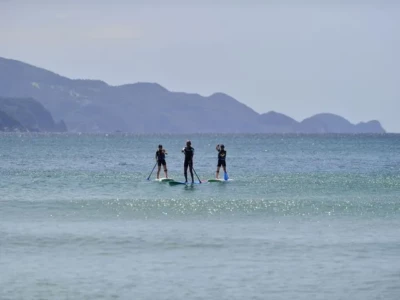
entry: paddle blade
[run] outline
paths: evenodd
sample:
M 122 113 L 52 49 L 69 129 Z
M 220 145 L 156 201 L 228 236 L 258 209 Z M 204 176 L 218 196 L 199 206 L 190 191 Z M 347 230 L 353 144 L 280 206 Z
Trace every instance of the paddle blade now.
M 224 180 L 228 180 L 229 178 L 228 174 L 225 172 L 224 175 Z

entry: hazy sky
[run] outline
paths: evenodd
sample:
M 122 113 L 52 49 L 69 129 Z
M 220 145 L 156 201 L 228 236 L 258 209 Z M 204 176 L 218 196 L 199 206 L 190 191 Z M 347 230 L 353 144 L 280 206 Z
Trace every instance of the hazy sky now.
M 195 92 L 206 96 L 216 92 L 224 92 L 261 113 L 273 110 L 284 113 L 299 120 L 320 112 L 338 113 L 353 122 L 379 119 L 387 130 L 400 133 L 400 1 L 338 0 L 334 1 L 282 0 L 278 1 L 258 0 L 212 0 L 193 1 L 187 0 L 117 0 L 111 1 L 95 0 L 0 0 L 0 56 L 24 61 L 71 78 L 101 79 L 112 85 L 139 82 L 156 82 L 173 91 Z

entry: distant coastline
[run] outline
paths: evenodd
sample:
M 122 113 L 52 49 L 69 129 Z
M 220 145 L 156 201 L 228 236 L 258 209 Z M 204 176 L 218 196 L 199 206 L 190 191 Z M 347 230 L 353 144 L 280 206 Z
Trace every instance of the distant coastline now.
M 223 93 L 216 93 L 208 97 L 180 92 L 172 92 L 155 83 L 140 83 L 112 86 L 100 80 L 73 80 L 43 69 L 18 61 L 0 57 L 0 100 L 11 99 L 17 103 L 26 102 L 22 107 L 18 104 L 0 106 L 0 131 L 35 131 L 66 132 L 120 132 L 149 134 L 156 133 L 169 133 L 173 134 L 196 133 L 300 133 L 316 134 L 337 133 L 387 133 L 378 120 L 374 120 L 353 124 L 341 116 L 329 113 L 323 113 L 312 116 L 299 122 L 281 113 L 271 112 L 260 114 L 237 100 Z M 21 115 L 13 113 L 21 109 L 25 112 Z M 43 118 L 47 120 L 45 125 L 40 122 Z

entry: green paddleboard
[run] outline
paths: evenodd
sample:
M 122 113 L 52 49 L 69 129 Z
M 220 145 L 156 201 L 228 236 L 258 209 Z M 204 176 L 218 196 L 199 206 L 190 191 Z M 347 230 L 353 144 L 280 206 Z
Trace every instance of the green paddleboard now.
M 208 182 L 225 182 L 228 180 L 221 179 L 217 179 L 213 178 L 215 179 L 209 179 Z
M 179 185 L 197 185 L 202 183 L 199 182 L 193 182 L 195 183 L 190 182 L 184 183 L 186 182 L 172 181 L 167 182 L 170 183 L 168 184 L 172 186 Z

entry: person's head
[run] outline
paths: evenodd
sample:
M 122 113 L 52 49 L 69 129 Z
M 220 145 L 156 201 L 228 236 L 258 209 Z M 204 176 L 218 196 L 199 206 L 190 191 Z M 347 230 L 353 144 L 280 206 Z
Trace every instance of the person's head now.
M 222 144 L 221 143 L 220 147 L 223 151 L 224 149 L 224 145 Z
M 160 144 L 159 143 L 158 147 L 161 151 L 162 148 L 162 145 Z
M 187 139 L 186 146 L 190 147 L 191 146 L 191 142 L 192 141 L 188 140 Z

